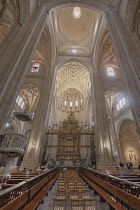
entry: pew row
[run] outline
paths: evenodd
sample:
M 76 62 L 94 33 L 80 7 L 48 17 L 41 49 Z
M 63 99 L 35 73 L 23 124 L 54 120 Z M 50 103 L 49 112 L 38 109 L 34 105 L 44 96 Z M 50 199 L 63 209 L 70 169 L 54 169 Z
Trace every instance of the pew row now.
M 43 199 L 44 197 L 48 192 L 51 188 L 54 183 L 57 179 L 59 175 L 59 171 L 58 168 L 55 168 L 48 172 L 43 173 L 38 176 L 34 177 L 30 179 L 26 182 L 24 181 L 7 189 L 0 192 L 0 204 L 1 210 L 5 210 L 14 209 L 16 210 L 20 208 L 21 209 L 35 209 Z
M 57 179 L 59 175 L 56 175 L 44 188 L 40 191 L 36 197 L 34 197 L 36 190 L 35 188 L 35 190 L 33 189 L 30 190 L 30 194 L 31 202 L 23 209 L 25 210 L 29 210 L 33 209 L 32 210 L 36 209 L 36 208 L 43 200 L 45 196 L 51 188 L 53 184 L 54 184 Z
M 126 192 L 122 189 L 120 189 L 113 185 L 103 180 L 98 177 L 93 175 L 91 171 L 83 168 L 80 168 L 79 173 L 80 176 L 103 198 L 104 198 L 113 209 L 120 210 L 125 208 L 128 209 L 132 208 L 138 210 L 139 210 L 140 206 L 140 199 L 133 195 L 127 192 Z M 133 189 L 135 190 L 137 186 L 138 185 L 134 185 Z M 122 180 L 121 180 L 122 182 L 124 181 Z

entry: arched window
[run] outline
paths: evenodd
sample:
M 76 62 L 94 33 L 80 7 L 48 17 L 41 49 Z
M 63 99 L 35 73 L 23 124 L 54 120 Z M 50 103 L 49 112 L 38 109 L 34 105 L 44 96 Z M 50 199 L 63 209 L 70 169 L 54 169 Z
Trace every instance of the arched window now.
M 84 103 L 83 95 L 77 90 L 73 88 L 70 88 L 60 95 L 60 99 L 58 99 L 59 101 L 59 109 L 64 111 L 69 112 L 73 111 L 74 112 L 78 112 L 83 109 Z
M 23 100 L 21 104 L 21 109 L 23 109 L 25 105 L 25 102 Z
M 35 113 L 36 112 L 33 112 L 31 116 L 33 120 Z
M 20 96 L 18 94 L 18 96 L 16 100 L 16 104 L 18 101 Z
M 40 64 L 38 63 L 34 63 L 32 67 L 31 72 L 36 73 L 39 71 Z
M 20 108 L 25 110 L 26 106 L 25 99 L 20 95 L 19 95 L 16 100 L 16 102 Z
M 122 109 L 123 105 L 122 100 L 119 100 L 120 109 L 121 107 Z
M 120 99 L 116 105 L 117 112 L 118 110 L 119 112 L 121 108 L 122 109 L 126 104 L 126 99 L 124 97 Z
M 17 103 L 20 107 L 23 101 L 23 99 L 20 95 L 18 102 Z
M 115 76 L 114 69 L 111 67 L 107 67 L 107 72 L 108 76 Z
M 124 97 L 122 100 L 124 106 L 125 104 L 126 106 L 126 101 Z
M 120 108 L 119 104 L 116 105 L 117 111 L 121 110 L 120 109 Z

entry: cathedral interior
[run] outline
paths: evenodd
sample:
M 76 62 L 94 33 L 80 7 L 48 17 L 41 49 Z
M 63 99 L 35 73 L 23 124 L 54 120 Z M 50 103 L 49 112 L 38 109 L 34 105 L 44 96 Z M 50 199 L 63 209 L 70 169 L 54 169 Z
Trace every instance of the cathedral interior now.
M 30 171 L 31 175 L 36 177 L 38 169 L 42 170 L 47 168 L 46 176 L 52 185 L 67 180 L 72 180 L 71 176 L 77 180 L 78 175 L 106 201 L 104 206 L 97 202 L 97 206 L 90 209 L 115 209 L 119 210 L 124 209 L 138 210 L 140 205 L 140 97 L 140 0 L 33 0 L 0 0 L 0 106 L 0 189 L 0 193 L 7 189 L 12 192 L 11 186 L 19 184 L 18 177 L 22 176 L 21 182 L 25 180 L 25 173 Z M 126 201 L 112 194 L 112 203 L 94 187 L 96 180 L 92 180 L 92 176 L 98 177 L 104 181 L 103 174 L 108 174 L 114 176 L 123 176 L 136 177 L 130 180 L 128 192 L 126 184 L 122 190 L 126 191 L 131 196 Z M 36 202 L 33 198 L 14 209 L 46 209 L 63 210 L 51 206 L 39 207 L 29 206 Z M 9 210 L 11 203 L 6 204 L 3 200 L 0 204 L 1 209 Z M 72 204 L 68 207 L 71 200 L 65 199 L 63 195 L 62 203 L 68 201 L 66 210 L 73 209 Z M 38 181 L 46 179 L 43 174 Z M 5 200 L 5 191 L 0 197 Z M 50 188 L 43 187 L 42 193 Z M 16 202 L 17 192 L 12 202 Z M 135 180 L 135 187 L 131 185 Z M 22 173 L 17 176 L 13 173 Z M 39 190 L 36 196 L 41 195 Z M 80 209 L 89 209 L 82 206 Z M 135 201 L 130 204 L 128 200 Z

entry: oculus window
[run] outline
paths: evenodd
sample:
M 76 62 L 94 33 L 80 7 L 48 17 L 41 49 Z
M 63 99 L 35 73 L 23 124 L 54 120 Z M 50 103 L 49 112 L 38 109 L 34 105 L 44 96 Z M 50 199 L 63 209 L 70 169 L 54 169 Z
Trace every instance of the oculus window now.
M 73 10 L 73 16 L 75 19 L 79 19 L 81 16 L 81 11 L 80 7 L 75 7 Z
M 107 67 L 107 72 L 108 76 L 115 76 L 114 69 L 111 67 Z

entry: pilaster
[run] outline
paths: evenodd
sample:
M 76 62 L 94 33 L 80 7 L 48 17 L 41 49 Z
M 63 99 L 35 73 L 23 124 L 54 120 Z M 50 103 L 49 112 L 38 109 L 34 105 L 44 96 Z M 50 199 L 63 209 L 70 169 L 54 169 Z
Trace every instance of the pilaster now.
M 95 129 L 95 137 L 96 153 L 96 157 L 97 167 L 112 166 L 113 166 L 113 159 L 111 145 L 109 132 L 107 115 L 106 112 L 105 102 L 104 95 L 101 84 L 99 73 L 99 71 L 93 75 L 94 94 L 94 105 Z

